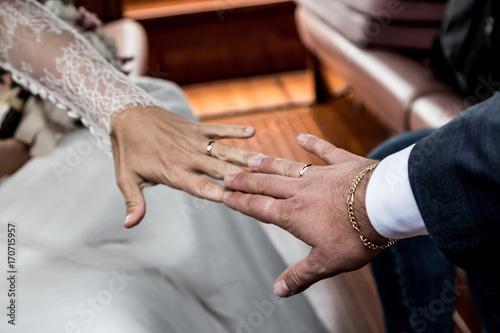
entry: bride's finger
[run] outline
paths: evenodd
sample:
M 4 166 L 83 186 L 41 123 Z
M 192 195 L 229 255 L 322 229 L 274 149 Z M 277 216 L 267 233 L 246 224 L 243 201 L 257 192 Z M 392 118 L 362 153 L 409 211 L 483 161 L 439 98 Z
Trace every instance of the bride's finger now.
M 255 153 L 243 150 L 238 148 L 213 141 L 208 144 L 206 150 L 208 155 L 215 158 L 243 166 L 247 166 L 249 158 L 257 154 Z
M 142 180 L 137 175 L 132 172 L 121 172 L 117 174 L 117 184 L 125 200 L 126 212 L 126 216 L 124 224 L 125 228 L 131 228 L 138 224 L 143 219 L 146 210 L 146 206 L 141 184 Z
M 223 193 L 226 189 L 224 187 L 207 178 L 200 175 L 191 173 L 187 173 L 186 175 L 182 177 L 183 181 L 181 183 L 179 188 L 190 194 L 199 198 L 206 199 L 212 201 L 221 202 Z
M 200 124 L 199 132 L 207 138 L 210 139 L 235 138 L 248 138 L 252 137 L 255 133 L 254 127 L 242 126 L 231 125 L 217 124 Z
M 211 177 L 219 180 L 223 179 L 225 175 L 233 173 L 240 173 L 246 170 L 241 167 L 223 160 L 212 157 L 207 156 L 201 158 L 196 161 L 193 161 L 194 169 L 200 173 Z
M 262 155 L 256 155 L 249 158 L 248 165 L 252 171 L 272 174 L 276 174 L 289 177 L 298 178 L 304 175 L 306 170 L 310 165 L 300 162 L 296 162 L 280 158 L 275 158 L 269 157 Z M 305 168 L 306 164 L 308 167 Z

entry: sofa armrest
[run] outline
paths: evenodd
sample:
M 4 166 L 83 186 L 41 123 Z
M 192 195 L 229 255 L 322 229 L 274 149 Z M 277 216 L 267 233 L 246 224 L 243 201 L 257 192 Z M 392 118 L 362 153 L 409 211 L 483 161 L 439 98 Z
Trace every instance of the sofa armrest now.
M 296 12 L 296 20 L 298 32 L 304 45 L 323 65 L 339 74 L 353 87 L 357 94 L 369 108 L 389 128 L 397 133 L 411 129 L 440 126 L 448 121 L 463 109 L 463 100 L 454 88 L 436 78 L 431 68 L 423 62 L 409 57 L 402 53 L 390 48 L 372 47 L 360 47 L 347 38 L 312 12 L 306 8 L 299 6 Z

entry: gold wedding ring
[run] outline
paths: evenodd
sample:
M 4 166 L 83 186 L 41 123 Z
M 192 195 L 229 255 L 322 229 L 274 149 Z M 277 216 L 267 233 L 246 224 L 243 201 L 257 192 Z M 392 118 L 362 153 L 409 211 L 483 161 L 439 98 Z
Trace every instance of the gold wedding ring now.
M 210 141 L 207 146 L 206 149 L 206 153 L 208 156 L 212 156 L 212 144 L 216 141 Z
M 304 173 L 307 169 L 308 168 L 311 166 L 312 166 L 312 164 L 308 164 L 304 166 L 301 170 L 299 174 L 299 178 L 302 178 Z

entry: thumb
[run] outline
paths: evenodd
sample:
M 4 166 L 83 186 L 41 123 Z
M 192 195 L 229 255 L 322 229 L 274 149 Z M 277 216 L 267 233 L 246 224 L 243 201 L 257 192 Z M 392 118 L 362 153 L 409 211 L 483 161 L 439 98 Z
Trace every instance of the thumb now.
M 274 287 L 274 293 L 279 297 L 288 297 L 299 293 L 305 290 L 313 284 L 327 277 L 322 275 L 322 271 L 320 264 L 317 260 L 313 259 L 313 255 L 309 254 L 306 258 L 291 266 L 284 271 L 276 281 Z
M 137 225 L 143 218 L 145 214 L 146 207 L 145 206 L 145 201 L 141 187 L 139 183 L 129 178 L 125 177 L 118 180 L 118 186 L 124 197 L 126 206 L 126 213 L 127 213 L 124 224 L 125 228 L 131 228 Z
M 352 159 L 355 155 L 337 147 L 330 143 L 316 136 L 307 134 L 300 134 L 297 139 L 302 148 L 311 153 L 317 156 L 326 162 L 330 165 L 346 161 Z

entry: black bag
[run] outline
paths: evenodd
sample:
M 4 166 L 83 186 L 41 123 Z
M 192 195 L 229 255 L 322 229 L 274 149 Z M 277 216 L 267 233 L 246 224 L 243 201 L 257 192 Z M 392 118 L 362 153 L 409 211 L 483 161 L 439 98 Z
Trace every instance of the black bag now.
M 500 90 L 500 0 L 448 0 L 445 18 L 442 24 L 438 41 L 438 56 L 433 59 L 434 68 L 437 75 L 449 82 L 455 84 L 467 97 L 468 102 L 472 104 L 485 100 Z

